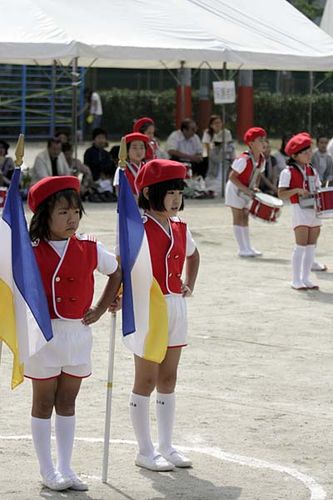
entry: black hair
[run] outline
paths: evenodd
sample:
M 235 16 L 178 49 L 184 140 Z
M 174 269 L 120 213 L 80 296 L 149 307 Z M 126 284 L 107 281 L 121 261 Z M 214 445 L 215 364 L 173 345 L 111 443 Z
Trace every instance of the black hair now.
M 147 122 L 145 123 L 140 127 L 139 132 L 143 134 L 145 133 L 147 129 L 151 126 L 152 126 L 156 127 L 155 126 L 154 122 Z
M 73 149 L 73 147 L 71 143 L 67 142 L 68 143 L 62 143 L 62 152 L 64 153 L 70 151 L 74 150 Z
M 49 138 L 47 142 L 47 148 L 48 148 L 53 144 L 61 144 L 61 140 L 60 139 L 56 137 L 51 137 L 53 138 Z
M 186 118 L 181 122 L 180 126 L 180 130 L 183 131 L 185 128 L 185 130 L 189 130 L 190 129 L 192 124 L 196 125 L 195 121 L 191 118 Z
M 213 137 L 215 132 L 214 131 L 212 127 L 212 123 L 216 120 L 220 120 L 223 124 L 222 119 L 219 115 L 213 114 L 212 114 L 209 119 L 209 121 L 207 131 L 211 140 Z
M 44 200 L 38 207 L 30 222 L 29 231 L 30 239 L 33 241 L 46 239 L 47 241 L 50 237 L 49 228 L 49 222 L 51 214 L 57 201 L 64 198 L 68 203 L 70 208 L 78 208 L 80 211 L 80 220 L 84 212 L 84 210 L 79 193 L 73 189 L 64 189 L 53 194 Z
M 8 152 L 9 147 L 10 147 L 8 143 L 4 140 L 0 139 L 0 143 L 3 147 L 5 150 L 5 154 L 9 153 Z
M 105 129 L 98 127 L 96 128 L 94 128 L 92 132 L 92 137 L 93 141 L 98 135 L 104 135 L 107 139 L 107 133 Z
M 165 211 L 164 199 L 168 191 L 177 190 L 184 191 L 185 183 L 183 179 L 173 179 L 154 184 L 148 187 L 148 199 L 144 196 L 142 191 L 140 192 L 138 202 L 139 207 L 147 210 L 152 209 L 161 212 Z M 179 210 L 183 210 L 184 206 L 184 200 L 183 198 L 181 206 Z

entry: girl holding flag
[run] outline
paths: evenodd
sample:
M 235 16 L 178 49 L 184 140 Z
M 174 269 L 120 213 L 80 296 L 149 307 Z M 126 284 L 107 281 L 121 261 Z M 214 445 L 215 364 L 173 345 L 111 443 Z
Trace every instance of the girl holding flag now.
M 52 340 L 25 364 L 25 376 L 32 379 L 33 396 L 31 424 L 33 440 L 39 462 L 43 485 L 53 490 L 63 490 L 67 488 L 83 491 L 89 488 L 71 469 L 70 464 L 74 440 L 75 422 L 75 401 L 79 391 L 82 379 L 91 375 L 91 363 L 90 359 L 92 340 L 90 325 L 98 320 L 115 299 L 121 280 L 121 273 L 115 256 L 107 251 L 103 245 L 90 236 L 76 234 L 83 211 L 80 197 L 80 183 L 76 177 L 69 176 L 45 177 L 29 190 L 28 204 L 34 214 L 31 220 L 29 231 L 49 306 L 53 335 Z M 103 293 L 96 305 L 92 306 L 94 287 L 93 273 L 96 269 L 109 277 Z M 51 416 L 55 408 L 55 428 L 58 464 L 56 469 L 51 458 Z
M 133 389 L 130 398 L 130 416 L 140 450 L 136 458 L 136 465 L 155 471 L 163 471 L 172 470 L 176 467 L 190 467 L 192 462 L 172 446 L 172 436 L 175 414 L 175 389 L 178 365 L 183 347 L 187 345 L 187 319 L 185 298 L 192 295 L 199 267 L 199 254 L 187 225 L 177 217 L 178 211 L 184 209 L 183 193 L 186 170 L 184 165 L 176 161 L 154 159 L 142 166 L 136 178 L 136 187 L 139 194 L 138 206 L 144 210 L 144 240 L 148 243 L 151 266 L 146 267 L 142 272 L 148 273 L 149 267 L 152 271 L 152 289 L 156 284 L 158 288 L 150 292 L 150 300 L 154 293 L 159 296 L 162 302 L 159 312 L 155 317 L 156 328 L 144 341 L 144 353 L 140 354 L 131 347 L 135 355 L 135 377 Z M 156 388 L 156 410 L 159 447 L 155 449 L 151 440 L 149 410 L 151 392 Z M 137 307 L 143 295 L 143 277 L 141 277 L 140 286 L 136 307 L 142 312 L 142 308 Z M 159 359 L 153 355 L 163 341 L 165 346 Z M 151 308 L 149 315 L 149 329 L 154 320 Z M 125 339 L 131 344 L 131 335 L 127 335 Z M 184 265 L 186 269 L 184 282 L 182 276 Z M 120 249 L 122 254 L 122 240 L 120 240 Z M 123 299 L 123 313 L 126 306 Z M 162 332 L 165 328 L 165 338 Z M 120 192 L 120 204 L 122 196 Z

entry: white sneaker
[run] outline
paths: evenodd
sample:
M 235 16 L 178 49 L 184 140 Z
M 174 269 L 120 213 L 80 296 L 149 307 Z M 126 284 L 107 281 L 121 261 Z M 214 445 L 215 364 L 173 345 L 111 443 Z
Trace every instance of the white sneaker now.
M 255 257 L 255 255 L 252 251 L 246 250 L 241 250 L 243 251 L 239 251 L 238 256 L 242 258 L 251 258 Z
M 151 457 L 146 456 L 141 454 L 137 454 L 135 462 L 136 465 L 153 471 L 169 471 L 174 470 L 174 465 L 169 462 L 163 458 L 161 454 L 157 453 L 155 456 Z
M 319 290 L 319 286 L 312 283 L 313 282 L 308 281 L 304 281 L 304 286 L 309 290 Z
M 316 261 L 314 261 L 311 268 L 311 271 L 327 271 L 328 268 L 327 267 L 325 264 L 322 264 Z
M 307 290 L 307 289 L 306 285 L 302 282 L 293 282 L 291 285 L 292 288 L 296 290 L 301 291 Z
M 258 251 L 255 249 L 251 247 L 250 251 L 252 252 L 254 257 L 262 256 L 262 252 Z
M 169 462 L 175 466 L 175 467 L 184 468 L 192 467 L 192 461 L 180 452 L 174 449 L 169 453 L 165 453 L 161 451 L 162 456 Z
M 42 484 L 48 488 L 55 491 L 61 491 L 70 488 L 72 485 L 72 480 L 68 478 L 64 478 L 59 472 L 55 472 L 54 476 L 48 477 L 43 477 L 42 475 Z

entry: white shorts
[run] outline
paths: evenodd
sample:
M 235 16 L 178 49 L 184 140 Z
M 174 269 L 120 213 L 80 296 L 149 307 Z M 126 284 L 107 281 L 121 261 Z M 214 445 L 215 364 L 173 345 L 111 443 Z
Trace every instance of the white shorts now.
M 187 312 L 186 299 L 180 295 L 165 295 L 166 300 L 168 309 L 168 321 L 169 333 L 168 348 L 183 347 L 187 345 Z
M 51 321 L 53 334 L 53 338 L 37 353 L 28 360 L 24 367 L 24 373 L 25 377 L 35 379 L 47 379 L 56 377 L 63 373 L 76 377 L 83 378 L 88 377 L 91 373 L 91 362 L 92 334 L 90 326 L 86 326 L 79 320 L 67 320 L 55 319 Z
M 248 208 L 250 202 L 246 200 L 238 195 L 238 190 L 237 186 L 231 181 L 229 179 L 226 185 L 225 196 L 225 204 L 230 207 L 233 208 L 241 209 Z
M 293 229 L 300 226 L 317 227 L 322 225 L 322 221 L 318 218 L 314 209 L 312 208 L 300 208 L 299 204 L 291 204 L 292 212 L 292 225 Z

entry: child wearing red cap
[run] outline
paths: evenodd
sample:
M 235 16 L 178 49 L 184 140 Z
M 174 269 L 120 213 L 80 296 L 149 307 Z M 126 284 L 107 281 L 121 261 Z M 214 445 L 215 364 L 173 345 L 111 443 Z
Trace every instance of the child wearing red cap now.
M 249 235 L 249 220 L 248 207 L 260 182 L 260 174 L 265 170 L 265 159 L 263 154 L 266 135 L 266 131 L 259 127 L 252 127 L 246 131 L 244 138 L 244 142 L 249 146 L 249 150 L 241 154 L 233 163 L 231 167 L 231 172 L 226 186 L 225 203 L 232 209 L 234 235 L 238 244 L 240 257 L 255 257 L 263 255 L 251 246 Z
M 155 124 L 154 120 L 148 117 L 141 117 L 134 122 L 133 127 L 133 132 L 138 132 L 143 134 L 147 136 L 148 140 L 146 156 L 146 160 L 148 161 L 152 159 L 159 158 L 168 158 L 167 153 L 161 149 L 158 139 L 155 136 Z
M 127 150 L 127 156 L 125 174 L 128 180 L 134 195 L 137 196 L 138 194 L 137 190 L 135 186 L 135 180 L 141 167 L 143 166 L 146 156 L 149 139 L 146 135 L 138 132 L 134 132 L 124 136 L 126 144 Z M 118 167 L 115 174 L 114 179 L 114 184 L 118 194 L 119 182 L 119 167 Z
M 161 364 L 146 360 L 135 355 L 135 380 L 130 399 L 130 415 L 139 448 L 136 460 L 136 465 L 155 471 L 163 471 L 172 470 L 176 467 L 190 467 L 192 462 L 172 446 L 172 435 L 175 413 L 175 389 L 178 365 L 182 348 L 186 345 L 187 329 L 187 319 L 185 298 L 192 294 L 196 280 L 199 264 L 199 254 L 187 225 L 177 217 L 178 211 L 183 209 L 183 193 L 186 170 L 185 166 L 178 162 L 167 160 L 152 160 L 143 166 L 136 179 L 136 184 L 139 194 L 138 206 L 144 210 L 144 224 L 149 246 L 153 275 L 166 299 L 168 314 L 168 347 L 166 355 Z M 150 420 L 149 415 L 150 395 L 157 388 L 156 407 L 159 445 L 157 451 L 153 445 L 150 433 Z M 181 277 L 184 266 L 186 270 L 184 282 Z
M 75 401 L 79 391 L 82 379 L 91 375 L 91 363 L 90 359 L 92 342 L 91 329 L 90 325 L 98 320 L 115 299 L 121 280 L 121 273 L 115 256 L 107 251 L 103 245 L 90 236 L 76 233 L 84 210 L 80 198 L 80 182 L 75 176 L 58 176 L 43 178 L 31 188 L 28 195 L 28 204 L 34 214 L 31 220 L 29 231 L 48 302 L 53 334 L 51 341 L 25 364 L 25 376 L 32 379 L 33 400 L 31 418 L 32 436 L 40 467 L 43 485 L 53 490 L 63 490 L 67 488 L 83 491 L 89 488 L 73 471 L 70 465 L 74 440 L 75 422 Z M 94 287 L 93 273 L 96 269 L 109 277 L 101 298 L 92 306 Z M 55 429 L 57 448 L 57 467 L 54 466 L 51 455 L 51 416 L 55 408 Z
M 285 150 L 290 157 L 287 163 L 287 167 L 280 174 L 278 195 L 282 199 L 290 199 L 292 207 L 292 224 L 294 231 L 296 243 L 292 257 L 292 288 L 297 290 L 318 289 L 319 287 L 311 282 L 310 277 L 311 268 L 314 260 L 315 248 L 320 232 L 321 221 L 316 215 L 313 195 L 321 185 L 319 176 L 315 169 L 310 164 L 312 153 L 311 147 L 312 143 L 312 138 L 308 133 L 304 132 L 295 135 L 290 139 L 286 145 Z

